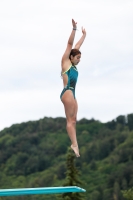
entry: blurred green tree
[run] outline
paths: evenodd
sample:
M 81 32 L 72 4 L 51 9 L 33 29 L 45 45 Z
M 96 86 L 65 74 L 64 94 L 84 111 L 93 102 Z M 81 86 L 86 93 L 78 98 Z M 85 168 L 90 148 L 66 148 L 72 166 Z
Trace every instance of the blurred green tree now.
M 127 115 L 128 122 L 128 126 L 130 131 L 133 130 L 133 114 L 128 114 L 130 115 Z
M 65 183 L 62 185 L 67 186 L 79 186 L 79 187 L 83 184 L 79 177 L 80 173 L 78 169 L 76 168 L 75 163 L 75 156 L 71 149 L 69 147 L 68 149 L 67 156 L 66 165 L 67 169 L 66 172 L 66 176 Z M 85 200 L 85 195 L 81 193 L 64 193 L 60 195 L 56 198 L 59 200 L 59 199 L 62 200 Z
M 122 193 L 124 198 L 128 200 L 133 200 L 133 187 L 127 190 L 123 190 Z

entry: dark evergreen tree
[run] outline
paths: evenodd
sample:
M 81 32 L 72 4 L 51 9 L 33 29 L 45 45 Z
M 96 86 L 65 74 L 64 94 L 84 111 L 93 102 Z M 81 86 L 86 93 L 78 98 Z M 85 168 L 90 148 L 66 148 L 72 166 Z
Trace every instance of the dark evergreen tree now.
M 119 123 L 123 125 L 127 124 L 126 123 L 126 116 L 122 115 L 118 116 L 116 119 L 117 123 Z
M 68 147 L 67 158 L 66 165 L 67 169 L 66 174 L 66 179 L 64 185 L 65 186 L 76 186 L 81 187 L 82 183 L 83 184 L 79 177 L 80 173 L 78 169 L 76 168 L 75 163 L 75 156 L 71 149 L 69 148 Z M 84 194 L 82 193 L 74 193 L 70 192 L 72 193 L 64 193 L 59 196 L 61 197 L 57 199 L 60 200 L 58 199 L 62 200 L 84 200 L 86 199 Z
M 128 114 L 127 117 L 129 130 L 133 130 L 133 114 Z

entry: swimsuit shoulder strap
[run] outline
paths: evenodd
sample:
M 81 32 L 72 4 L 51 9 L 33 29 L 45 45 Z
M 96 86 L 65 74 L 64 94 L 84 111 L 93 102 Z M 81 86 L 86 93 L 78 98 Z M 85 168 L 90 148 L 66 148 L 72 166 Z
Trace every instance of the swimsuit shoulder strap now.
M 72 64 L 66 71 L 62 72 L 62 75 L 69 71 L 72 66 Z

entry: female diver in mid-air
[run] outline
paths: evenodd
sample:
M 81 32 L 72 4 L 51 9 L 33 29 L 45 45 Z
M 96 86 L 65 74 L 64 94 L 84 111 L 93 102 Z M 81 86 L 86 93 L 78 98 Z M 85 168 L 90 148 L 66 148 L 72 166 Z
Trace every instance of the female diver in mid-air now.
M 82 36 L 75 46 L 73 50 L 72 48 L 73 44 L 75 35 L 77 28 L 77 24 L 72 18 L 72 22 L 73 28 L 67 44 L 67 47 L 61 61 L 62 71 L 62 76 L 63 80 L 64 88 L 60 96 L 61 100 L 64 105 L 65 112 L 66 116 L 66 119 L 67 123 L 66 128 L 72 144 L 71 145 L 72 150 L 74 151 L 77 157 L 79 157 L 80 156 L 79 151 L 77 139 L 76 134 L 76 123 L 78 106 L 77 101 L 75 95 L 75 89 L 78 76 L 78 72 L 76 66 L 80 61 L 81 56 L 81 52 L 79 50 L 86 36 L 86 31 L 82 27 L 82 31 L 83 35 Z

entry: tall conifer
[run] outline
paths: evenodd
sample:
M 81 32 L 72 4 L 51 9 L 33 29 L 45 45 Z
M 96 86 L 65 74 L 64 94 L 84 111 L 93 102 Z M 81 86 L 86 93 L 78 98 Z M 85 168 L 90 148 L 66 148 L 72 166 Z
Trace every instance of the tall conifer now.
M 82 183 L 80 179 L 79 178 L 79 174 L 80 174 L 78 169 L 76 168 L 75 163 L 75 156 L 70 148 L 69 147 L 67 154 L 66 166 L 67 168 L 66 173 L 66 177 L 65 181 L 64 186 L 76 186 L 80 187 Z M 85 200 L 85 198 L 83 194 L 84 193 L 64 193 L 60 196 L 60 200 Z

